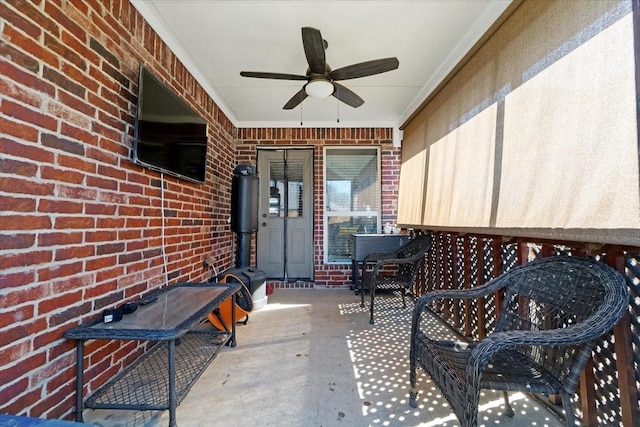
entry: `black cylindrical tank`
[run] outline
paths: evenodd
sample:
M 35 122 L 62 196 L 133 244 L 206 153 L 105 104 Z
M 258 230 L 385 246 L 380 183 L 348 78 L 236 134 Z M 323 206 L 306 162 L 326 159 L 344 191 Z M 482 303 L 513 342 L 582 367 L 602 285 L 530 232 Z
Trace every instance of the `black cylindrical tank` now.
M 258 208 L 259 180 L 255 173 L 254 168 L 250 165 L 239 165 L 234 170 L 234 174 L 232 180 L 231 207 L 231 231 L 239 233 L 251 233 L 258 231 Z

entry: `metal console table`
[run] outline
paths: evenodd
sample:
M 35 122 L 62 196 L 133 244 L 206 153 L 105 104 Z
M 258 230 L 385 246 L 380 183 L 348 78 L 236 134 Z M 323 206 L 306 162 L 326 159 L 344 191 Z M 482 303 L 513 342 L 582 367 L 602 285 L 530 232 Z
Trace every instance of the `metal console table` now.
M 76 373 L 76 402 L 75 419 L 79 422 L 83 421 L 82 411 L 84 406 L 97 409 L 169 410 L 170 426 L 176 426 L 176 408 L 205 369 L 225 344 L 235 347 L 235 309 L 232 312 L 232 321 L 225 332 L 200 327 L 208 314 L 215 310 L 223 300 L 232 297 L 235 305 L 235 296 L 241 285 L 237 283 L 218 284 L 204 283 L 182 283 L 162 289 L 157 295 L 157 301 L 140 307 L 133 313 L 125 315 L 120 322 L 104 323 L 99 319 L 66 331 L 64 337 L 77 340 L 76 353 L 77 360 Z M 85 341 L 92 339 L 158 341 L 135 361 L 89 396 L 83 405 L 83 366 Z

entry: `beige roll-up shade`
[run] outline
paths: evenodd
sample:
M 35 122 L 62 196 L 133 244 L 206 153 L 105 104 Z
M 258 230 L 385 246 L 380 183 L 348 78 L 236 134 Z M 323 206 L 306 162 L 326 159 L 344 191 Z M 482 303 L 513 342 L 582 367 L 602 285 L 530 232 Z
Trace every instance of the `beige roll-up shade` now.
M 490 106 L 433 144 L 429 148 L 429 164 L 427 175 L 426 201 L 423 220 L 440 227 L 459 226 L 463 227 L 469 224 L 482 224 L 489 227 L 491 216 L 495 143 L 496 117 L 496 104 Z
M 424 209 L 424 194 L 426 183 L 426 156 L 428 152 L 425 146 L 425 131 L 426 125 L 422 124 L 408 129 L 404 133 L 404 138 L 414 142 L 411 144 L 403 144 L 402 151 L 402 161 L 400 173 L 400 182 L 398 198 L 398 204 L 403 208 L 399 211 L 398 222 L 405 224 L 422 224 Z
M 408 226 L 541 238 L 622 244 L 640 246 L 640 183 L 633 32 L 631 5 L 629 1 L 605 1 L 583 2 L 540 1 L 525 2 L 405 128 L 401 176 L 398 223 Z

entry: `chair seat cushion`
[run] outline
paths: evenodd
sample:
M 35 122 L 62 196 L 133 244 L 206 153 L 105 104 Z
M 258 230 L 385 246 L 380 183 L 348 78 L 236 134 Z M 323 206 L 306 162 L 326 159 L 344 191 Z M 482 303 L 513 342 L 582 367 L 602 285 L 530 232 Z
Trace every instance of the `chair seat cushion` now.
M 375 276 L 369 271 L 367 271 L 363 274 L 363 278 L 365 285 L 365 289 L 369 290 L 369 284 L 373 278 L 375 281 L 376 289 L 394 289 L 409 288 L 411 284 L 411 279 L 403 276 L 389 275 L 384 275 L 382 274 Z
M 562 394 L 562 385 L 558 378 L 523 354 L 515 350 L 506 350 L 500 352 L 487 366 L 484 371 L 481 383 L 481 388 L 498 390 L 515 391 L 523 391 L 523 383 L 525 386 L 524 391 L 528 392 L 544 394 Z
M 482 372 L 480 388 L 487 389 L 513 391 L 522 391 L 545 394 L 559 394 L 563 391 L 560 381 L 552 374 L 526 356 L 514 349 L 507 349 L 499 352 L 487 365 Z M 454 387 L 462 391 L 467 387 L 466 368 L 472 351 L 475 345 L 463 342 L 429 340 L 424 334 L 416 334 L 416 346 L 417 354 L 429 354 L 427 358 L 419 357 L 418 364 L 432 376 L 437 384 L 443 383 L 450 387 Z

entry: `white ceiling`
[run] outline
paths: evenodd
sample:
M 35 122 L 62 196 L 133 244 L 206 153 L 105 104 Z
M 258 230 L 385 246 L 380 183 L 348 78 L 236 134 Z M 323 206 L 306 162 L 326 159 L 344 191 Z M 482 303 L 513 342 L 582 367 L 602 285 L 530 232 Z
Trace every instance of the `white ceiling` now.
M 398 0 L 392 1 L 338 0 L 327 1 L 265 0 L 132 0 L 133 4 L 237 127 L 298 127 L 302 121 L 304 127 L 396 127 L 404 122 L 509 5 L 512 0 Z M 365 61 L 394 56 L 399 59 L 399 69 L 382 74 L 339 82 L 360 96 L 366 102 L 360 108 L 353 108 L 331 97 L 324 99 L 307 98 L 300 106 L 288 111 L 281 108 L 306 82 L 246 78 L 239 75 L 240 71 L 258 71 L 305 75 L 307 67 L 300 31 L 303 26 L 318 28 L 329 45 L 326 53 L 327 63 L 334 69 Z

